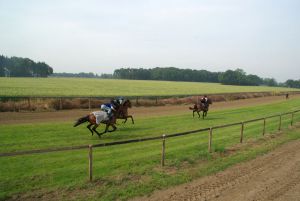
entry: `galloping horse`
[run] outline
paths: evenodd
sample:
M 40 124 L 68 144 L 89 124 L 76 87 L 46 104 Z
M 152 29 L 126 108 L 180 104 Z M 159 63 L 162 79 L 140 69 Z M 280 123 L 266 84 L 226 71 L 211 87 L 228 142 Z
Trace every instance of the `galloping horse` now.
M 100 138 L 104 133 L 108 132 L 112 132 L 116 130 L 118 128 L 115 126 L 116 122 L 115 114 L 110 120 L 107 113 L 103 111 L 94 111 L 96 112 L 92 112 L 86 116 L 83 117 L 78 119 L 74 126 L 75 127 L 85 122 L 89 122 L 89 124 L 87 127 L 93 135 L 94 133 L 95 132 Z M 101 124 L 99 123 L 103 123 L 106 124 L 106 127 L 104 132 L 100 133 L 95 129 Z M 113 130 L 108 130 L 109 126 L 113 126 Z M 91 128 L 92 125 L 94 125 L 92 129 Z
M 121 105 L 120 106 L 120 107 L 116 114 L 116 119 L 126 119 L 122 122 L 125 123 L 127 122 L 127 118 L 131 118 L 132 122 L 133 125 L 134 123 L 133 117 L 132 115 L 128 115 L 128 108 L 131 108 L 131 103 L 128 99 Z
M 116 119 L 125 119 L 124 124 L 127 120 L 127 118 L 131 118 L 134 125 L 134 121 L 132 115 L 128 115 L 128 108 L 131 108 L 131 103 L 129 100 L 125 100 L 123 104 L 119 105 L 116 107 L 116 111 L 113 111 L 113 115 L 111 119 L 109 119 L 107 113 L 103 111 L 98 111 L 92 112 L 86 116 L 83 117 L 78 119 L 74 126 L 75 127 L 85 122 L 89 122 L 89 124 L 87 127 L 93 135 L 94 131 L 100 138 L 104 133 L 108 132 L 112 132 L 116 130 L 118 128 L 114 125 L 116 124 Z M 100 125 L 100 123 L 106 124 L 106 127 L 104 132 L 100 133 L 95 129 Z M 113 130 L 108 130 L 109 126 L 113 127 Z M 94 125 L 92 128 L 90 126 Z
M 203 111 L 202 116 L 203 120 L 206 115 L 207 117 L 208 108 L 209 110 L 209 105 L 213 103 L 212 102 L 211 99 L 208 99 L 207 106 L 206 106 L 202 103 L 201 102 L 197 104 L 193 104 L 195 105 L 193 107 L 189 107 L 189 109 L 193 111 L 193 116 L 194 118 L 194 113 L 197 112 L 199 119 L 200 117 L 200 116 L 199 112 Z

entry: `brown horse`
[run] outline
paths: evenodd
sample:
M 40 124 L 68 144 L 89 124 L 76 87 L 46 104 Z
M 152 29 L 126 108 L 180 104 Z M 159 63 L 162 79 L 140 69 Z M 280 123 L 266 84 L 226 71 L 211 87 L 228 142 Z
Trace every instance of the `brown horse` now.
M 127 118 L 131 118 L 133 125 L 134 121 L 132 115 L 128 115 L 128 108 L 131 108 L 131 103 L 129 100 L 125 100 L 123 104 L 119 105 L 116 107 L 116 111 L 113 111 L 113 115 L 111 119 L 109 120 L 106 112 L 102 111 L 98 111 L 92 112 L 86 116 L 82 117 L 83 118 L 78 119 L 74 126 L 75 127 L 85 122 L 89 122 L 89 124 L 87 127 L 93 135 L 94 131 L 99 137 L 105 133 L 108 132 L 112 132 L 116 130 L 118 128 L 114 125 L 116 124 L 116 119 L 124 119 L 126 120 L 122 123 L 126 123 L 127 119 Z M 100 123 L 106 124 L 106 127 L 104 132 L 100 133 L 95 129 L 100 125 Z M 113 130 L 108 130 L 109 126 L 113 127 Z M 97 121 L 97 117 L 98 119 L 99 117 L 98 122 Z
M 199 102 L 201 103 L 196 104 L 195 103 L 193 107 L 189 107 L 189 109 L 193 111 L 193 116 L 194 118 L 194 113 L 197 112 L 199 119 L 200 117 L 200 113 L 202 110 L 202 118 L 204 119 L 205 116 L 207 116 L 208 108 L 209 110 L 209 105 L 213 103 L 212 102 L 211 99 L 208 99 L 207 106 L 204 105 L 206 104 Z
M 80 118 L 75 122 L 74 127 L 75 127 L 85 122 L 89 122 L 89 126 L 88 124 L 87 127 L 91 132 L 93 136 L 94 135 L 94 131 L 100 138 L 104 133 L 108 132 L 112 132 L 116 130 L 118 128 L 114 125 L 116 124 L 116 119 L 120 106 L 117 106 L 115 112 L 113 109 L 113 114 L 111 118 L 109 118 L 107 113 L 103 111 L 96 111 L 92 112 L 86 116 Z M 100 133 L 96 130 L 100 124 L 101 123 L 106 124 L 105 130 L 101 133 Z M 113 127 L 113 130 L 108 130 L 109 126 Z
M 102 111 L 95 111 L 97 112 L 92 112 L 86 116 L 83 117 L 78 119 L 74 126 L 75 127 L 85 122 L 89 122 L 88 126 L 87 127 L 93 135 L 94 133 L 95 132 L 100 138 L 104 133 L 108 132 L 112 132 L 116 130 L 118 128 L 115 126 L 116 122 L 116 117 L 115 119 L 116 114 L 113 115 L 111 119 L 108 118 L 108 114 L 106 112 Z M 100 125 L 100 123 L 106 124 L 106 127 L 104 132 L 100 133 L 95 129 Z M 108 130 L 109 126 L 113 127 L 113 130 Z M 90 127 L 93 126 L 92 128 Z
M 116 114 L 116 119 L 124 119 L 123 123 L 126 123 L 128 118 L 131 118 L 132 122 L 133 125 L 134 123 L 133 117 L 132 115 L 128 115 L 128 108 L 131 108 L 131 103 L 128 99 L 121 105 L 120 105 L 119 109 Z

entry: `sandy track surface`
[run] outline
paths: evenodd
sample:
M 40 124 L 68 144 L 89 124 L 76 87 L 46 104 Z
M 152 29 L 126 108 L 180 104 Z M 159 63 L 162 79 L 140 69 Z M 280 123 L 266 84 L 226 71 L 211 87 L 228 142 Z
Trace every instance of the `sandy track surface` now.
M 0 112 L 0 124 L 7 124 L 30 123 L 53 122 L 74 121 L 80 117 L 86 115 L 92 111 L 87 110 L 62 110 L 64 111 L 42 112 Z M 129 113 L 133 115 L 135 119 L 136 118 L 140 118 L 152 116 L 170 115 L 181 114 L 187 113 L 192 114 L 188 107 L 193 105 L 168 105 L 166 106 L 144 107 L 134 107 L 129 109 Z M 260 105 L 285 101 L 285 97 L 281 96 L 270 96 L 266 97 L 247 99 L 225 102 L 218 102 L 212 104 L 209 111 L 214 111 L 229 108 L 238 108 L 248 106 Z M 300 98 L 300 95 L 295 95 L 291 98 Z
M 133 200 L 152 201 L 195 201 L 197 200 L 202 201 L 206 200 L 223 201 L 257 201 L 261 200 L 266 201 L 270 200 L 275 201 L 300 201 L 300 140 L 288 143 L 265 155 L 244 163 L 236 165 L 220 173 L 210 176 L 204 177 L 187 184 L 182 185 L 162 191 L 158 191 L 149 197 L 137 198 Z

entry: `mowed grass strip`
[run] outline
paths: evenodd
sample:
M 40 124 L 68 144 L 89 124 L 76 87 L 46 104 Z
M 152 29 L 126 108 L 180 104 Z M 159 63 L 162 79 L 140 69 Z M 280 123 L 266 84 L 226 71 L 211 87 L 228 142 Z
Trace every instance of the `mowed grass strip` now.
M 100 96 L 157 96 L 176 95 L 199 94 L 228 93 L 239 92 L 253 92 L 272 91 L 276 92 L 283 91 L 299 91 L 299 89 L 295 89 L 279 87 L 253 86 L 237 86 L 223 85 L 216 83 L 183 82 L 161 81 L 126 80 L 102 79 L 67 78 L 66 78 L 0 78 L 0 96 L 51 96 L 55 97 L 74 96 L 86 97 L 90 96 L 95 97 Z
M 9 157 L 0 157 L 0 174 L 1 200 L 20 193 L 24 193 L 30 197 L 57 196 L 61 200 L 68 200 L 71 196 L 77 200 L 114 200 L 118 199 L 125 200 L 131 197 L 149 193 L 154 190 L 189 181 L 196 177 L 221 170 L 235 163 L 251 158 L 270 149 L 275 145 L 291 139 L 296 139 L 300 137 L 299 132 L 293 132 L 281 141 L 269 143 L 263 140 L 266 145 L 260 148 L 245 150 L 244 154 L 235 154 L 227 159 L 219 158 L 215 159 L 214 154 L 207 153 L 207 145 L 208 133 L 198 133 L 182 137 L 170 138 L 166 139 L 166 167 L 161 170 L 160 165 L 161 141 L 159 140 L 116 146 L 97 148 L 93 150 L 94 158 L 93 162 L 94 170 L 94 183 L 89 184 L 87 171 L 88 163 L 87 156 L 88 150 L 67 151 L 54 153 Z M 295 99 L 280 103 L 232 110 L 226 110 L 209 113 L 208 118 L 204 120 L 196 118 L 192 118 L 190 112 L 184 115 L 137 119 L 137 124 L 120 125 L 118 131 L 104 136 L 100 140 L 95 136 L 90 136 L 86 127 L 76 128 L 69 127 L 72 122 L 61 124 L 46 124 L 1 126 L 0 142 L 2 151 L 12 151 L 46 147 L 56 147 L 62 145 L 92 144 L 141 137 L 155 136 L 159 134 L 185 131 L 251 119 L 271 114 L 299 109 L 300 99 Z M 224 129 L 215 129 L 213 135 L 213 150 L 221 154 L 226 154 L 227 149 L 239 143 L 240 127 L 235 126 Z M 262 140 L 262 122 L 256 122 L 245 125 L 245 141 Z M 278 131 L 278 119 L 274 118 L 267 121 L 267 132 Z M 290 116 L 285 116 L 283 122 L 283 130 L 288 127 Z M 295 122 L 300 120 L 299 112 L 295 117 Z M 204 163 L 198 167 L 199 161 Z M 57 134 L 55 129 L 60 130 Z M 188 167 L 192 167 L 193 171 Z

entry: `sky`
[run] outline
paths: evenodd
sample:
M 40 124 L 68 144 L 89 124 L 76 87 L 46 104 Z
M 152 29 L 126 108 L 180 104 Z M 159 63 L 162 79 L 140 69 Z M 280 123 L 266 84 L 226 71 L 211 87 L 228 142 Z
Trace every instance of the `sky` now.
M 139 68 L 172 67 L 196 69 L 203 69 L 215 72 L 231 69 L 241 68 L 248 74 L 254 74 L 264 77 L 274 78 L 282 83 L 288 79 L 300 79 L 300 0 L 294 0 L 132 0 L 7 0 L 0 0 L 0 54 L 7 56 L 27 57 L 35 61 L 44 61 L 53 68 L 55 72 L 65 72 L 76 73 L 81 72 L 110 73 L 119 68 Z

